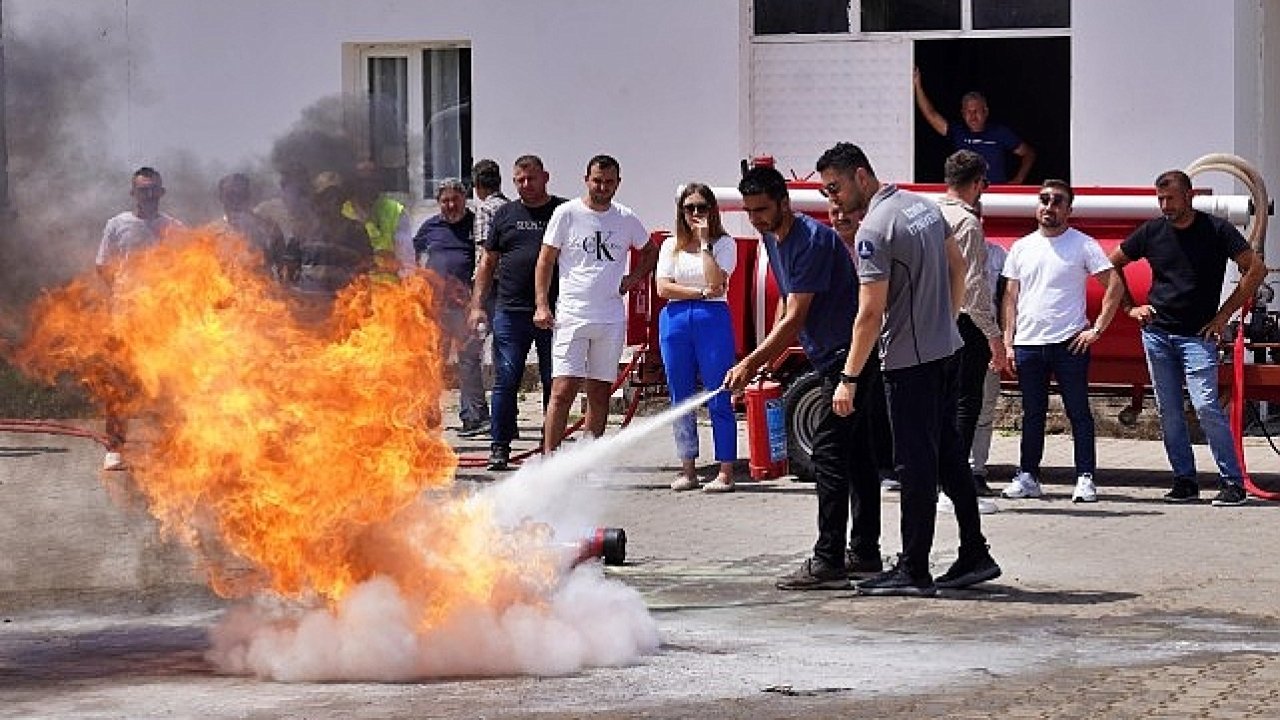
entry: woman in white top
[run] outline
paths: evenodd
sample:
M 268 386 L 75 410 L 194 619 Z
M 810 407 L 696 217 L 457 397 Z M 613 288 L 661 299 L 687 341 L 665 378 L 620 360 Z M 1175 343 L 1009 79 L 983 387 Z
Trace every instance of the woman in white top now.
M 724 232 L 714 193 L 705 185 L 691 182 L 679 192 L 675 234 L 664 241 L 656 268 L 657 294 L 668 300 L 659 317 L 659 341 L 672 402 L 676 405 L 694 394 L 699 377 L 703 388 L 718 388 L 735 360 L 734 334 L 726 297 L 728 279 L 736 265 L 736 241 Z M 707 404 L 712 423 L 715 457 L 719 464 L 719 474 L 703 488 L 708 492 L 730 492 L 734 489 L 733 466 L 736 459 L 737 433 L 729 393 L 719 392 Z M 682 465 L 681 473 L 670 486 L 676 491 L 691 490 L 700 487 L 696 469 L 699 445 L 694 413 L 690 412 L 674 424 L 675 443 Z

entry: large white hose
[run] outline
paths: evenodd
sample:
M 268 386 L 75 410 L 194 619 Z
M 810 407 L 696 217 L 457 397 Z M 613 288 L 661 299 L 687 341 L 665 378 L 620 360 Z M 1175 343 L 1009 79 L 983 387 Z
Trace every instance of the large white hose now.
M 1259 172 L 1245 160 L 1235 155 L 1226 153 L 1213 153 L 1202 156 L 1190 164 L 1185 171 L 1190 178 L 1203 172 L 1216 171 L 1225 172 L 1234 176 L 1242 182 L 1248 190 L 1253 204 L 1253 212 L 1247 225 L 1246 238 L 1261 260 L 1265 257 L 1265 242 L 1268 219 L 1269 201 L 1264 180 Z

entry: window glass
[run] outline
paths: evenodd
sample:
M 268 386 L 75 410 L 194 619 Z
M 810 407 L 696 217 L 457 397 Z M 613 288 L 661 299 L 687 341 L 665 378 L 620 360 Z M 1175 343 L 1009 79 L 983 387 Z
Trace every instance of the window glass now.
M 407 91 L 408 87 L 408 59 L 404 57 L 370 57 L 367 61 L 369 112 L 369 146 L 372 158 L 382 172 L 382 188 L 394 192 L 409 192 L 407 127 L 408 117 Z
M 470 49 L 443 48 L 423 50 L 424 151 L 423 164 L 426 196 L 433 196 L 437 183 L 444 178 L 469 179 L 469 170 L 472 163 L 470 94 L 471 90 Z
M 842 33 L 849 33 L 849 0 L 754 0 L 754 31 L 756 35 Z
M 861 31 L 866 32 L 881 32 L 943 30 L 959 30 L 961 26 L 961 0 L 861 0 Z
M 1070 28 L 1070 0 L 1037 0 L 1033 3 L 1022 0 L 972 0 L 973 29 L 1040 28 Z

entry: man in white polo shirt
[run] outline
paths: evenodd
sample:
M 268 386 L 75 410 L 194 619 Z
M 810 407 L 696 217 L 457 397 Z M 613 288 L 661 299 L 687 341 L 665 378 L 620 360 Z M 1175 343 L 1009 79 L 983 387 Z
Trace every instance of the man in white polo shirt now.
M 585 388 L 587 400 L 586 429 L 596 438 L 604 433 L 611 385 L 616 378 L 625 338 L 625 295 L 635 285 L 646 281 L 656 263 L 659 248 L 651 242 L 645 227 L 630 209 L 612 201 L 621 180 L 619 162 L 609 155 L 596 155 L 587 165 L 585 194 L 557 207 L 547 224 L 535 271 L 536 308 L 533 320 L 537 327 L 554 329 L 552 356 L 552 388 L 544 427 L 543 452 L 553 452 L 563 439 L 570 407 L 580 388 Z M 551 279 L 558 267 L 559 293 L 554 313 L 550 303 Z M 637 266 L 625 272 L 630 249 L 642 250 Z

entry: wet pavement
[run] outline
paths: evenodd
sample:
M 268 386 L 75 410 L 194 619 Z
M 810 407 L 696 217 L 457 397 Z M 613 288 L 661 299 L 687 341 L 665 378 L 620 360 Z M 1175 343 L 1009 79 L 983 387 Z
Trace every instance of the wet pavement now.
M 1002 512 L 982 518 L 1003 576 L 992 583 L 927 599 L 857 597 L 852 591 L 781 592 L 772 580 L 802 560 L 813 541 L 815 502 L 811 486 L 784 479 L 741 483 L 734 494 L 675 493 L 666 488 L 675 470 L 668 434 L 653 439 L 619 451 L 601 489 L 608 502 L 598 524 L 626 528 L 628 564 L 604 571 L 641 592 L 660 630 L 661 648 L 631 667 L 590 669 L 570 676 L 432 680 L 397 684 L 355 683 L 288 684 L 219 675 L 203 655 L 224 604 L 195 585 L 183 551 L 160 539 L 125 481 L 97 471 L 101 452 L 88 441 L 50 436 L 0 436 L 0 718 L 225 718 L 817 717 L 1096 718 L 1280 718 L 1280 513 L 1280 506 L 1258 500 L 1239 508 L 1164 505 L 1160 500 L 1168 474 L 1159 442 L 1099 439 L 1099 504 L 1073 505 L 1069 437 L 1050 437 L 1045 460 L 1046 499 L 998 502 Z M 1263 439 L 1248 439 L 1247 456 L 1258 483 L 1280 488 L 1280 460 Z M 939 573 L 955 558 L 955 524 L 940 514 L 933 563 Z M 1017 452 L 1017 435 L 998 435 L 992 451 L 996 481 L 1006 480 Z M 897 551 L 898 496 L 884 493 L 884 554 Z M 494 480 L 494 473 L 462 469 L 458 481 L 476 488 Z M 460 453 L 476 457 L 488 450 L 484 440 L 459 440 Z M 1211 467 L 1206 447 L 1196 447 L 1201 468 Z

